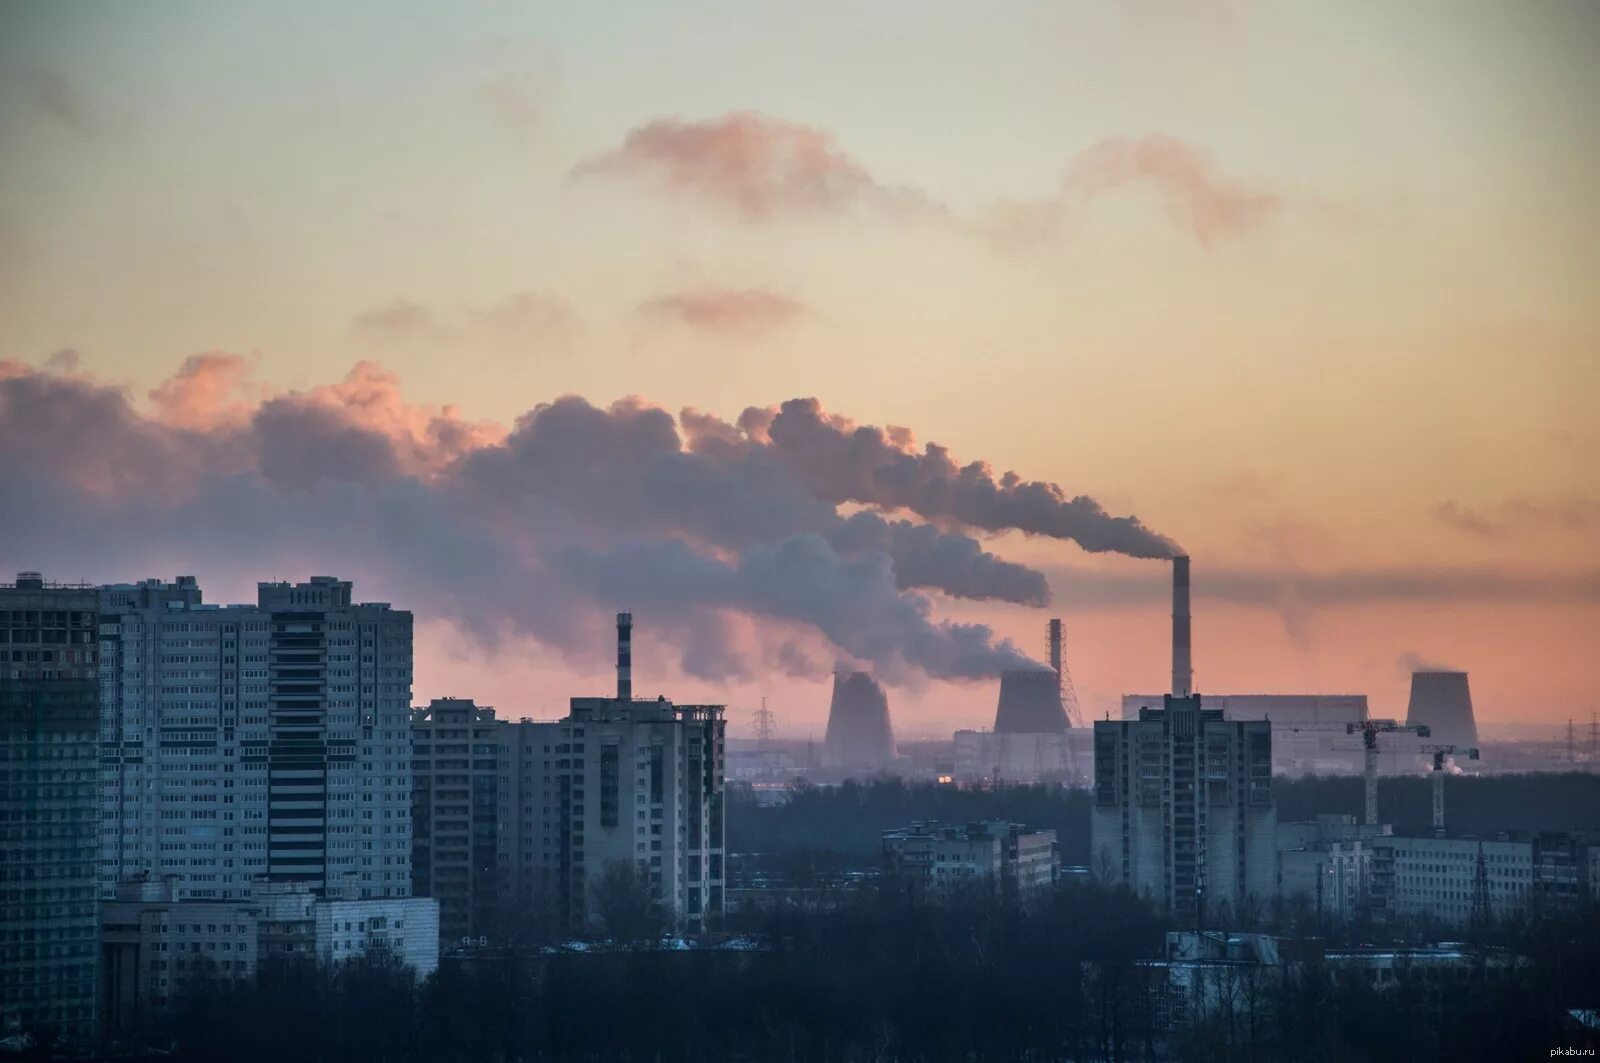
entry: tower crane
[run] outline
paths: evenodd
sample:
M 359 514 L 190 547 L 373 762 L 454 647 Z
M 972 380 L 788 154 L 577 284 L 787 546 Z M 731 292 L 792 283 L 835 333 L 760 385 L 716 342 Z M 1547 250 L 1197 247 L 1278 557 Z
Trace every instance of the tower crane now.
M 1378 755 L 1377 736 L 1381 733 L 1414 733 L 1423 738 L 1432 736 L 1428 725 L 1403 725 L 1391 719 L 1369 720 L 1346 723 L 1346 734 L 1361 733 L 1364 753 L 1364 823 L 1374 826 L 1377 822 L 1377 759 Z
M 1402 724 L 1392 719 L 1368 719 L 1359 721 L 1348 721 L 1342 724 L 1328 723 L 1298 724 L 1288 728 L 1293 731 L 1343 731 L 1348 735 L 1361 734 L 1364 757 L 1364 823 L 1371 826 L 1377 824 L 1377 779 L 1378 735 L 1389 733 L 1413 733 L 1422 738 L 1431 737 L 1429 725 Z
M 1432 824 L 1435 835 L 1442 836 L 1444 832 L 1444 799 L 1443 790 L 1444 772 L 1444 758 L 1461 752 L 1473 761 L 1479 759 L 1480 753 L 1478 747 L 1466 748 L 1448 744 L 1422 745 L 1421 752 L 1432 755 Z

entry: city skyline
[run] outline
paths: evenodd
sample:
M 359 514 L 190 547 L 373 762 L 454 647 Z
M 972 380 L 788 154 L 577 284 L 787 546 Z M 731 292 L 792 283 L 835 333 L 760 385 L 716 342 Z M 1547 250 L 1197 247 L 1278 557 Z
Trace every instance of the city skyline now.
M 385 22 L 303 6 L 131 10 L 13 5 L 0 44 L 0 145 L 9 174 L 0 202 L 0 378 L 123 388 L 136 437 L 215 441 L 270 401 L 296 395 L 387 437 L 471 450 L 493 445 L 527 411 L 572 393 L 603 412 L 628 395 L 677 417 L 688 407 L 726 421 L 803 397 L 862 425 L 905 426 L 914 439 L 1132 515 L 1194 556 L 1198 691 L 1368 693 L 1375 716 L 1403 716 L 1410 664 L 1469 670 L 1482 723 L 1586 721 L 1595 701 L 1585 659 L 1600 629 L 1598 437 L 1585 402 L 1597 390 L 1596 231 L 1587 193 L 1600 175 L 1600 136 L 1583 113 L 1598 75 L 1584 62 L 1596 15 L 1581 5 L 1550 5 L 1534 20 L 1493 5 L 1313 11 L 1221 2 L 1180 12 L 1155 5 L 1013 6 L 982 18 L 958 7 L 697 14 L 400 10 Z M 61 473 L 72 501 L 132 532 L 96 539 L 1 503 L 0 561 L 54 578 L 117 582 L 194 573 L 212 602 L 250 601 L 257 580 L 333 574 L 418 615 L 415 703 L 451 695 L 547 718 L 605 674 L 608 615 L 632 607 L 654 628 L 669 610 L 622 585 L 588 595 L 572 649 L 486 624 L 451 588 L 447 562 L 424 584 L 421 557 L 224 539 L 211 555 L 137 534 L 171 519 L 147 493 L 114 499 L 119 483 L 155 484 L 135 455 L 31 452 L 11 430 L 35 432 L 15 403 L 0 410 L 8 453 Z M 1162 564 L 969 525 L 943 528 L 1047 579 L 1052 602 L 966 600 L 920 588 L 935 620 L 982 624 L 1039 660 L 1047 617 L 1066 618 L 1067 660 L 1088 715 L 1114 714 L 1121 695 L 1159 688 L 1166 674 L 1166 570 Z M 716 607 L 721 636 L 746 662 L 713 678 L 683 643 L 641 654 L 645 688 L 752 709 L 766 695 L 789 736 L 821 735 L 833 665 L 857 661 L 814 628 L 805 667 L 785 670 L 758 648 L 770 613 Z M 996 682 L 926 680 L 914 667 L 888 679 L 898 733 L 939 732 L 992 720 Z M 394 482 L 438 477 L 439 449 Z M 428 437 L 430 416 L 456 407 L 450 437 Z M 214 531 L 244 534 L 213 493 Z M 23 475 L 0 454 L 1 483 Z

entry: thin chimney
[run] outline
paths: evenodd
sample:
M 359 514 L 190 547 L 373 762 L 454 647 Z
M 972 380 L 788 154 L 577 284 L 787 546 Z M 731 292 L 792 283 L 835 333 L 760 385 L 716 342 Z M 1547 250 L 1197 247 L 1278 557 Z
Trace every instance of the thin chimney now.
M 1173 558 L 1172 660 L 1172 696 L 1177 697 L 1189 697 L 1192 693 L 1193 680 L 1192 663 L 1190 601 L 1190 558 L 1184 554 Z
M 1062 621 L 1058 618 L 1051 618 L 1048 625 L 1048 642 L 1050 667 L 1056 673 L 1058 690 L 1061 684 L 1062 668 Z
M 623 612 L 617 614 L 617 699 L 621 701 L 632 701 L 631 656 L 631 641 L 632 619 L 631 613 Z

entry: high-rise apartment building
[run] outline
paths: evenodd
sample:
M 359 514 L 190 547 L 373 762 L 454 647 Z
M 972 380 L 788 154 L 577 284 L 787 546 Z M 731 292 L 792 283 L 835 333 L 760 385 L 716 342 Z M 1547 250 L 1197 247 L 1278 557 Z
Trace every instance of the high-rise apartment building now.
M 99 932 L 95 885 L 97 838 L 96 766 L 99 707 L 98 666 L 98 597 L 94 588 L 47 585 L 38 573 L 24 572 L 10 585 L 0 585 L 0 1032 L 54 1033 L 83 1042 L 94 1034 L 98 982 Z
M 482 938 L 501 939 L 516 932 L 515 922 L 536 903 L 544 825 L 542 749 L 554 725 L 497 720 L 493 708 L 476 705 L 471 699 L 442 698 L 412 712 L 412 885 L 414 894 L 436 898 L 440 906 L 440 934 L 446 943 Z
M 113 898 L 118 882 L 138 876 L 176 877 L 181 897 L 226 899 L 248 897 L 253 879 L 300 883 L 321 894 L 352 880 L 362 897 L 402 897 L 410 894 L 410 698 L 412 655 L 412 615 L 381 603 L 353 604 L 350 583 L 322 576 L 300 584 L 261 583 L 256 605 L 206 606 L 191 576 L 169 583 L 153 580 L 101 589 L 101 897 Z
M 543 859 L 559 917 L 570 925 L 584 922 L 595 916 L 594 885 L 613 863 L 630 861 L 663 910 L 691 930 L 724 911 L 724 821 L 725 723 L 720 705 L 674 705 L 663 697 L 637 701 L 631 694 L 631 614 L 618 614 L 618 696 L 571 698 L 569 717 L 547 727 L 544 753 L 553 831 L 545 836 Z
M 1226 720 L 1221 710 L 1203 708 L 1200 696 L 1167 696 L 1161 709 L 1142 709 L 1137 720 L 1095 722 L 1095 799 L 1091 822 L 1091 869 L 1107 881 L 1124 883 L 1175 914 L 1202 919 L 1225 903 L 1235 908 L 1248 894 L 1266 898 L 1276 890 L 1276 817 L 1271 788 L 1272 734 L 1267 720 Z

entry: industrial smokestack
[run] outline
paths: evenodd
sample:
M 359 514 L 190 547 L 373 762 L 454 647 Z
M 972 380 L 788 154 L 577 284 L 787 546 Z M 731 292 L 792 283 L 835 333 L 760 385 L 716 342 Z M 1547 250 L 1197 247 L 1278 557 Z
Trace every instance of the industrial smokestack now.
M 632 620 L 631 613 L 623 612 L 617 614 L 617 699 L 621 701 L 632 701 L 631 663 L 631 638 Z
M 1177 697 L 1189 697 L 1192 693 L 1193 680 L 1191 638 L 1190 593 L 1190 558 L 1186 555 L 1178 555 L 1173 558 L 1172 664 L 1172 696 Z

